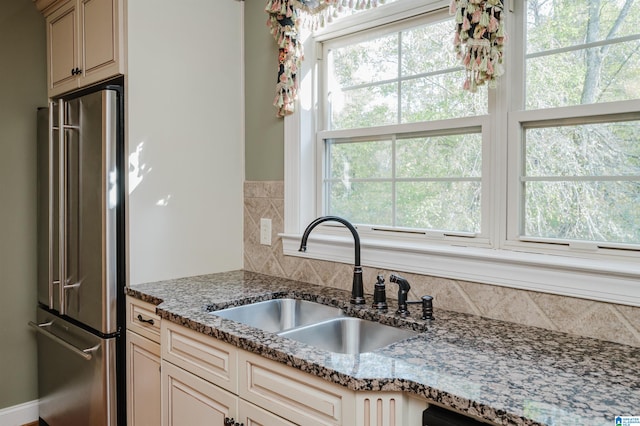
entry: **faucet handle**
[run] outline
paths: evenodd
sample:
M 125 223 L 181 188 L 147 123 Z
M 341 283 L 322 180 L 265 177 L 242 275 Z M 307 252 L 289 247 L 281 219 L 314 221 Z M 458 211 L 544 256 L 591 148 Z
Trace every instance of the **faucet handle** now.
M 393 274 L 389 276 L 389 281 L 398 284 L 399 288 L 398 293 L 398 309 L 395 313 L 403 318 L 409 316 L 410 313 L 408 309 L 407 302 L 408 293 L 411 288 L 409 282 L 405 279 L 399 276 Z
M 377 277 L 377 281 L 374 286 L 374 296 L 372 308 L 376 309 L 382 312 L 386 312 L 388 310 L 388 306 L 386 300 L 386 295 L 385 280 L 383 275 L 380 273 Z

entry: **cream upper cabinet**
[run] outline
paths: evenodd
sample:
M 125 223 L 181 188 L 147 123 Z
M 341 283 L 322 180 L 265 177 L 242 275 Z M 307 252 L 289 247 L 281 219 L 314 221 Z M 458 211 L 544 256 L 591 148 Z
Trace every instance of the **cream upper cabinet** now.
M 47 28 L 48 93 L 50 98 L 124 73 L 124 63 L 122 17 L 122 0 L 68 0 L 63 2 L 55 2 L 44 10 Z

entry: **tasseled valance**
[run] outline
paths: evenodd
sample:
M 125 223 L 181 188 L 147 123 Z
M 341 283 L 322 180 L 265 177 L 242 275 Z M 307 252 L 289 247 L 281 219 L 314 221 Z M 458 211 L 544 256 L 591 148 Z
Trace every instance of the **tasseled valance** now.
M 491 88 L 495 88 L 497 80 L 504 72 L 502 63 L 503 59 L 503 48 L 505 40 L 505 35 L 503 19 L 503 0 L 452 0 L 450 7 L 450 13 L 455 15 L 456 30 L 454 37 L 454 46 L 457 55 L 465 67 L 467 74 L 463 89 L 475 92 L 478 86 L 487 83 Z
M 278 110 L 277 115 L 283 117 L 294 112 L 294 106 L 297 96 L 298 84 L 297 75 L 303 56 L 303 47 L 299 38 L 299 31 L 302 26 L 315 30 L 330 22 L 346 10 L 373 8 L 385 0 L 269 0 L 265 9 L 269 16 L 267 24 L 279 47 L 279 66 L 274 103 Z
M 267 24 L 279 47 L 279 66 L 274 103 L 278 110 L 277 115 L 282 117 L 293 113 L 298 89 L 298 74 L 303 56 L 303 47 L 299 37 L 299 31 L 303 26 L 315 30 L 347 11 L 371 8 L 383 3 L 385 0 L 268 0 L 265 10 L 269 15 Z M 467 78 L 464 84 L 464 89 L 474 92 L 478 86 L 488 82 L 490 87 L 495 87 L 497 78 L 503 73 L 502 64 L 503 45 L 505 40 L 504 27 L 502 20 L 503 0 L 452 0 L 450 10 L 455 16 L 456 28 L 454 42 L 456 53 L 463 62 L 467 71 Z

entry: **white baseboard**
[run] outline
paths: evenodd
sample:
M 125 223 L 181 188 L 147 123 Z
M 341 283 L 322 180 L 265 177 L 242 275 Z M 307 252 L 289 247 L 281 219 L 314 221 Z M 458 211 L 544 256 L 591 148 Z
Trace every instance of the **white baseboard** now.
M 37 421 L 39 416 L 38 400 L 32 401 L 9 407 L 0 410 L 0 425 L 7 426 L 19 426 Z

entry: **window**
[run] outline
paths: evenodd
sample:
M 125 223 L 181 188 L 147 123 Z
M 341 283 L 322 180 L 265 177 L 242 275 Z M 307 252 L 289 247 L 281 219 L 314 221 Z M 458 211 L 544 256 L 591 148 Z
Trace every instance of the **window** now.
M 442 41 L 451 37 L 454 21 L 447 11 L 438 10 L 418 17 L 327 41 L 322 44 L 324 87 L 320 100 L 325 112 L 324 129 L 320 134 L 324 145 L 323 206 L 325 213 L 344 217 L 355 223 L 379 229 L 468 237 L 482 234 L 483 162 L 483 126 L 488 126 L 487 113 L 488 107 L 486 87 L 471 97 L 459 88 L 466 74 L 455 57 L 452 44 L 443 45 Z M 476 122 L 462 121 L 460 117 L 477 117 Z
M 562 245 L 595 252 L 600 249 L 628 249 L 636 251 L 640 248 L 640 112 L 636 103 L 630 101 L 640 99 L 640 37 L 636 22 L 640 19 L 640 3 L 631 1 L 602 2 L 595 0 L 567 1 L 528 0 L 526 14 L 524 88 L 525 96 L 523 108 L 518 114 L 517 131 L 511 136 L 521 144 L 518 153 L 520 167 L 517 199 L 520 215 L 510 218 L 519 240 Z M 557 23 L 572 23 L 568 27 Z
M 312 218 L 326 213 L 342 216 L 357 224 L 363 246 L 363 261 L 380 267 L 640 305 L 640 117 L 640 15 L 640 1 L 550 0 L 507 1 L 506 21 L 509 40 L 506 51 L 506 72 L 495 91 L 482 87 L 474 96 L 462 90 L 464 72 L 452 53 L 453 22 L 447 11 L 449 1 L 401 0 L 340 21 L 308 40 L 306 50 L 319 60 L 307 62 L 301 92 L 310 94 L 297 117 L 287 118 L 289 175 L 285 170 L 285 233 L 285 253 L 293 255 L 297 235 Z M 350 255 L 332 249 L 338 230 L 326 228 L 327 250 L 318 247 L 318 258 L 349 261 Z

